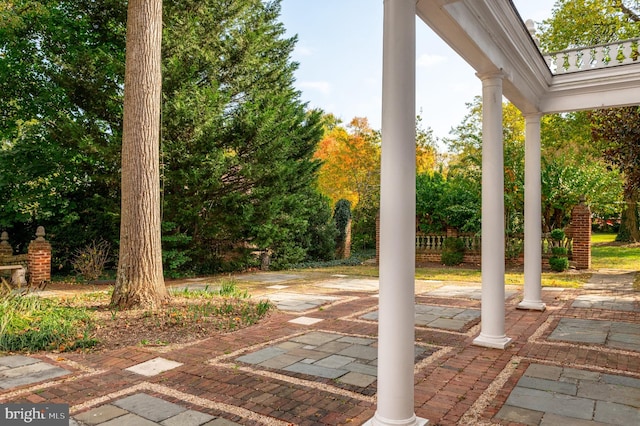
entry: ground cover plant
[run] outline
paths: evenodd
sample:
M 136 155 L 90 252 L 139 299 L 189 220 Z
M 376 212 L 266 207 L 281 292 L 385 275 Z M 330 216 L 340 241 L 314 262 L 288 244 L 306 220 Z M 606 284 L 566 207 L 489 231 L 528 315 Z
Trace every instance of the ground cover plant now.
M 35 296 L 28 291 L 22 291 L 14 292 L 3 279 L 0 291 L 0 351 L 31 351 L 48 350 L 61 351 L 92 347 L 97 343 L 94 334 L 96 324 L 89 311 L 83 307 L 74 306 L 51 299 L 47 299 Z
M 252 299 L 247 291 L 239 289 L 234 281 L 222 280 L 202 289 L 172 292 L 172 302 L 156 310 L 137 309 L 120 311 L 109 305 L 112 289 L 79 294 L 71 297 L 42 298 L 25 291 L 17 294 L 6 290 L 0 302 L 0 352 L 29 352 L 44 351 L 60 352 L 76 350 L 97 350 L 134 345 L 164 345 L 172 343 L 184 343 L 220 333 L 232 332 L 255 324 L 268 315 L 272 307 L 271 302 Z M 79 283 L 70 286 L 80 287 Z
M 86 290 L 74 296 L 49 299 L 31 296 L 27 290 L 18 293 L 5 290 L 0 299 L 0 352 L 29 352 L 42 351 L 99 350 L 132 345 L 162 345 L 191 342 L 195 340 L 235 331 L 256 324 L 265 318 L 273 308 L 270 302 L 250 296 L 262 286 L 257 283 L 240 283 L 230 278 L 211 277 L 196 289 L 181 287 L 171 290 L 171 303 L 155 311 L 142 309 L 122 311 L 110 307 L 111 285 L 57 280 L 49 285 L 56 290 Z M 615 242 L 615 234 L 592 234 L 592 270 L 607 268 L 638 270 L 640 266 L 640 245 Z M 319 278 L 340 274 L 354 277 L 375 278 L 379 277 L 378 266 L 370 262 L 356 264 L 328 262 L 289 271 L 302 276 L 296 283 L 303 286 Z M 481 273 L 479 265 L 442 266 L 433 264 L 416 267 L 415 278 L 421 280 L 477 284 L 481 282 Z M 542 275 L 542 285 L 546 287 L 579 288 L 590 279 L 592 271 L 572 271 L 561 272 L 545 271 Z M 524 275 L 521 267 L 508 267 L 505 277 L 505 285 L 524 285 Z M 640 274 L 637 274 L 637 285 L 640 290 Z

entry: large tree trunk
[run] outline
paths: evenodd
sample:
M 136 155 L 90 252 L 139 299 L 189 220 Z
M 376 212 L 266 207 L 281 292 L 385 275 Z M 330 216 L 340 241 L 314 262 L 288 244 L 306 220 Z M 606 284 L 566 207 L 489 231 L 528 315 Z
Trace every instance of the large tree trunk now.
M 620 229 L 616 238 L 617 241 L 630 242 L 640 242 L 640 232 L 638 220 L 638 203 L 640 200 L 640 191 L 636 190 L 625 191 L 625 207 L 622 213 Z
M 159 147 L 161 79 L 162 0 L 129 0 L 127 15 L 127 27 L 122 154 L 122 191 L 120 245 L 117 278 L 111 304 L 120 308 L 142 307 L 155 308 L 168 300 L 168 294 L 163 279 L 161 247 L 160 204 Z

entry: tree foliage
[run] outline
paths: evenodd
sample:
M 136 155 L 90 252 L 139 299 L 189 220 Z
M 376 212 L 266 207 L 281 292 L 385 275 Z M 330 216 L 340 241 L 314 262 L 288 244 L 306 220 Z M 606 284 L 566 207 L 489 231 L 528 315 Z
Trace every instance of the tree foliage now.
M 164 256 L 176 268 L 198 272 L 247 267 L 251 251 L 267 250 L 273 253 L 273 266 L 289 264 L 313 256 L 332 257 L 335 234 L 329 203 L 314 187 L 320 163 L 312 157 L 322 135 L 321 112 L 307 110 L 293 84 L 295 65 L 290 56 L 297 39 L 285 37 L 285 30 L 279 21 L 280 1 L 240 0 L 165 0 L 164 9 L 161 168 L 163 220 L 174 225 L 165 227 L 164 241 L 174 250 L 182 250 L 182 256 Z M 1 162 L 10 166 L 11 173 L 0 173 L 0 189 L 12 202 L 0 205 L 2 226 L 11 229 L 44 224 L 55 242 L 54 254 L 82 246 L 98 236 L 117 243 L 119 214 L 119 174 L 124 68 L 126 2 L 119 0 L 76 2 L 65 0 L 17 1 L 2 4 L 0 26 L 0 118 Z
M 416 170 L 417 174 L 434 171 L 441 165 L 441 159 L 437 147 L 437 142 L 432 129 L 428 126 L 425 130 L 422 126 L 422 118 L 419 114 L 416 118 Z
M 543 22 L 539 36 L 543 50 L 550 51 L 579 46 L 587 46 L 632 38 L 640 36 L 640 3 L 636 0 L 559 0 L 554 7 L 552 17 Z M 637 157 L 634 153 L 640 152 L 640 140 L 637 136 L 638 116 L 637 107 L 619 109 L 597 110 L 589 114 L 593 135 L 599 142 L 598 147 L 601 151 L 601 155 L 608 163 L 622 170 L 625 179 L 624 188 L 624 207 L 618 239 L 626 241 L 640 241 L 640 230 L 638 226 L 640 191 L 640 176 L 633 171 L 637 169 Z
M 103 238 L 112 242 L 117 240 L 119 207 L 119 170 L 124 64 L 125 2 L 117 0 L 102 0 L 94 2 L 74 2 L 62 0 L 17 0 L 0 4 L 0 154 L 0 192 L 7 201 L 0 204 L 0 227 L 9 229 L 13 239 L 28 241 L 37 225 L 45 225 L 53 245 L 55 266 L 60 267 L 70 260 L 75 249 L 96 238 Z
M 252 250 L 269 250 L 273 253 L 272 267 L 299 262 L 325 245 L 317 240 L 332 240 L 333 234 L 323 237 L 330 228 L 331 210 L 312 188 L 320 165 L 312 156 L 322 133 L 319 111 L 307 112 L 293 84 L 296 65 L 290 58 L 296 39 L 284 37 L 285 29 L 279 21 L 280 1 L 263 2 L 258 0 L 186 0 L 166 4 L 165 11 L 163 143 L 164 164 L 164 217 L 180 226 L 175 232 L 185 232 L 193 238 L 194 257 L 206 269 L 234 269 L 246 261 L 246 254 Z M 215 250 L 226 253 L 225 257 L 215 255 Z M 324 258 L 332 256 L 332 250 L 323 253 Z M 317 223 L 318 218 L 325 218 L 325 223 Z
M 592 125 L 594 138 L 604 146 L 603 150 L 606 160 L 620 169 L 625 177 L 624 192 L 625 208 L 623 212 L 622 222 L 626 226 L 622 226 L 617 238 L 621 241 L 640 241 L 640 115 L 640 107 L 634 106 L 600 111 L 592 113 Z
M 438 172 L 418 174 L 416 178 L 416 210 L 419 228 L 423 232 L 444 232 L 448 228 L 455 228 L 463 232 L 472 232 L 476 233 L 480 231 L 480 222 L 481 202 L 480 185 L 475 181 L 465 176 L 451 172 L 447 175 Z
M 595 214 L 601 217 L 608 217 L 616 211 L 621 194 L 622 182 L 617 168 L 611 168 L 603 161 L 593 143 L 589 128 L 589 119 L 585 113 L 571 113 L 544 116 L 542 120 L 542 167 L 541 171 L 542 199 L 542 227 L 546 231 L 567 226 L 572 209 L 584 195 Z M 504 103 L 503 108 L 505 223 L 509 234 L 523 233 L 524 214 L 524 119 L 519 111 L 510 103 Z M 456 178 L 476 188 L 477 199 L 469 199 L 469 207 L 480 208 L 481 155 L 482 142 L 481 123 L 481 99 L 477 98 L 469 107 L 469 113 L 452 134 L 457 137 L 448 141 L 451 148 L 456 154 L 451 163 L 449 175 L 453 173 Z
M 640 3 L 636 0 L 557 0 L 552 11 L 552 17 L 542 22 L 540 30 L 541 49 L 546 52 L 558 51 L 576 47 L 590 46 L 637 37 L 640 29 Z
M 331 117 L 327 117 L 324 121 L 330 125 L 325 128 L 325 133 L 316 150 L 315 157 L 323 162 L 319 173 L 318 186 L 321 192 L 326 195 L 335 203 L 341 199 L 348 200 L 355 209 L 359 204 L 370 201 L 375 194 L 379 194 L 380 168 L 380 133 L 371 129 L 366 118 L 354 118 L 346 128 L 331 122 Z

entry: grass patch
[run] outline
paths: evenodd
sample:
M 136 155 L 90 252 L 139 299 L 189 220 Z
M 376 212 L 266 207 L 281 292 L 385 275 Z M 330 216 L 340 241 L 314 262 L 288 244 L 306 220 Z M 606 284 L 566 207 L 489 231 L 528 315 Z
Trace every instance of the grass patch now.
M 615 240 L 616 234 L 603 234 L 597 233 L 592 235 L 592 269 L 602 269 L 606 268 L 626 270 L 638 270 L 640 267 L 640 244 L 632 244 L 617 242 Z
M 250 298 L 248 291 L 239 289 L 236 281 L 232 279 L 225 279 L 217 283 L 207 283 L 203 289 L 190 289 L 186 287 L 182 289 L 174 290 L 170 290 L 171 295 L 187 299 L 212 299 L 222 297 L 242 299 Z
M 142 315 L 144 325 L 161 329 L 190 326 L 195 324 L 202 328 L 219 331 L 228 332 L 255 324 L 266 315 L 272 307 L 271 303 L 267 301 L 252 302 L 245 298 L 225 298 L 221 301 L 211 300 L 201 303 L 170 306 L 166 309 L 154 311 L 145 311 Z
M 0 351 L 25 352 L 32 352 L 44 350 L 67 351 L 94 346 L 97 342 L 94 336 L 95 322 L 87 309 L 63 304 L 56 300 L 46 299 L 27 294 L 14 294 L 6 290 L 2 295 L 0 302 Z

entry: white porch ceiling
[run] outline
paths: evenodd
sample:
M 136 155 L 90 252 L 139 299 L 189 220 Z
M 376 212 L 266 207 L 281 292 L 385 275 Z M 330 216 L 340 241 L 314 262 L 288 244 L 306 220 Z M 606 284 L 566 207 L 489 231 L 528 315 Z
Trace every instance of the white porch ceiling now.
M 551 113 L 640 104 L 640 62 L 602 69 L 595 69 L 553 76 L 518 13 L 510 0 L 417 0 L 417 15 L 479 74 L 503 72 L 505 76 L 503 86 L 503 95 L 524 113 Z

